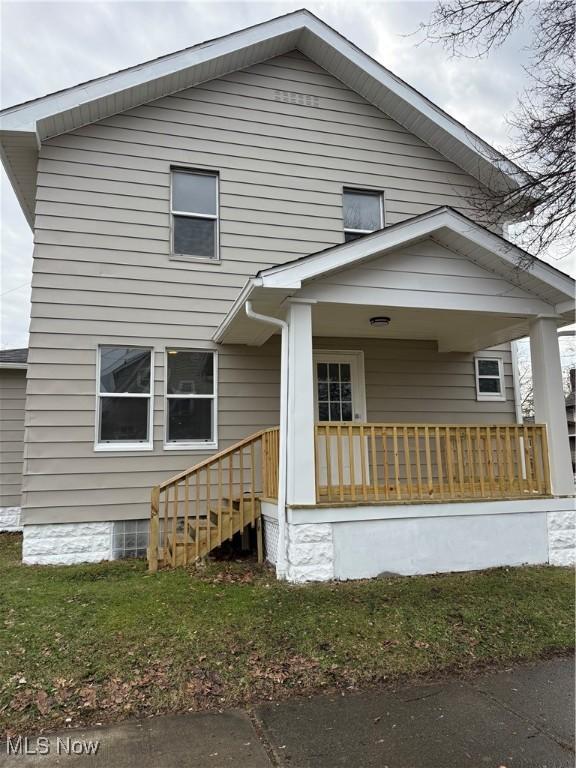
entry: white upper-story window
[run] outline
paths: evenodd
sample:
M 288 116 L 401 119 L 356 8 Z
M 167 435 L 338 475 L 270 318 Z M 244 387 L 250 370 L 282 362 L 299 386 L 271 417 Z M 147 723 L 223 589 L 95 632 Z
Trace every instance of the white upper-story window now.
M 506 399 L 505 394 L 505 387 L 502 358 L 493 357 L 475 357 L 475 364 L 476 384 L 477 400 L 494 400 L 503 401 Z
M 343 218 L 345 242 L 349 242 L 361 236 L 383 228 L 384 224 L 383 195 L 379 191 L 350 188 L 343 188 Z
M 153 397 L 152 352 L 150 348 L 104 345 L 98 348 L 97 378 L 96 450 L 144 450 L 152 448 L 152 417 Z
M 216 403 L 217 389 L 216 380 L 217 356 L 215 352 L 200 350 L 178 349 L 166 349 L 166 399 L 165 416 L 166 426 L 165 447 L 170 448 L 202 448 L 217 447 L 216 422 L 217 410 Z
M 218 191 L 218 177 L 217 173 L 191 170 L 173 169 L 171 175 L 172 255 L 194 258 L 218 260 L 219 256 Z

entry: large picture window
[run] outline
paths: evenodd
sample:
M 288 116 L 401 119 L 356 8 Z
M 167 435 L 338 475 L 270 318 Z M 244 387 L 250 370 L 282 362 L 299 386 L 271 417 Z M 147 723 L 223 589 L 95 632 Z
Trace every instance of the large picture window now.
M 349 242 L 373 231 L 381 229 L 384 225 L 382 192 L 349 188 L 343 188 L 343 219 L 345 242 Z
M 171 178 L 172 248 L 173 255 L 217 260 L 219 247 L 218 220 L 218 177 L 216 173 L 182 170 L 173 170 Z
M 151 363 L 152 353 L 150 349 L 135 347 L 111 346 L 101 346 L 98 351 L 97 377 L 98 375 L 97 430 L 96 448 L 123 450 L 152 448 L 151 426 L 152 418 L 152 376 Z
M 216 446 L 216 354 L 209 351 L 178 349 L 167 349 L 166 360 L 166 447 L 176 447 L 196 446 L 204 448 Z

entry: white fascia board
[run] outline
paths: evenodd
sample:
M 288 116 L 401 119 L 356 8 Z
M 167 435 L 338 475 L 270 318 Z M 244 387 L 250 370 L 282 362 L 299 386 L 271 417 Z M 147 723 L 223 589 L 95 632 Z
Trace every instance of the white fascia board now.
M 249 278 L 234 303 L 214 333 L 212 339 L 214 342 L 219 343 L 234 320 L 240 313 L 244 311 L 245 302 L 250 299 L 255 289 L 263 283 L 257 278 Z
M 104 97 L 119 93 L 180 71 L 238 51 L 306 26 L 310 17 L 302 12 L 297 13 L 275 19 L 175 53 L 169 54 L 153 61 L 134 66 L 23 104 L 8 108 L 0 112 L 0 130 L 35 131 L 37 122 L 45 118 L 58 114 Z
M 27 370 L 29 364 L 25 363 L 0 362 L 0 370 Z

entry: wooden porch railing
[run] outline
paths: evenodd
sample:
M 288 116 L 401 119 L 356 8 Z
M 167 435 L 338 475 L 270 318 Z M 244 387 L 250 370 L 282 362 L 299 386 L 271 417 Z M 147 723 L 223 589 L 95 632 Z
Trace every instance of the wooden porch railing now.
M 468 425 L 362 424 L 320 423 L 316 425 L 316 502 L 398 502 L 525 498 L 550 494 L 550 484 L 546 427 L 541 425 Z
M 148 558 L 150 571 L 156 571 L 159 565 L 185 565 L 203 556 L 249 525 L 258 527 L 259 558 L 261 557 L 260 498 L 277 496 L 278 462 L 278 427 L 258 432 L 165 481 L 152 489 L 150 531 Z

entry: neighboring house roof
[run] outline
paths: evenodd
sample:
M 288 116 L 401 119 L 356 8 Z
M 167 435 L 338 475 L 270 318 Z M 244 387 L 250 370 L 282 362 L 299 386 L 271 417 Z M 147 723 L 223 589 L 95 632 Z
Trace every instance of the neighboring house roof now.
M 18 348 L 20 349 L 0 350 L 0 368 L 23 369 L 27 368 L 28 348 Z
M 263 329 L 245 315 L 245 301 L 258 300 L 266 313 L 281 315 L 283 302 L 317 279 L 382 256 L 423 240 L 431 240 L 456 253 L 461 254 L 487 271 L 500 276 L 526 293 L 526 300 L 521 311 L 506 310 L 509 315 L 501 329 L 495 328 L 483 335 L 479 349 L 526 335 L 528 331 L 527 318 L 539 314 L 557 316 L 560 326 L 574 321 L 574 295 L 576 284 L 574 279 L 534 256 L 529 267 L 523 270 L 518 268 L 518 263 L 525 263 L 529 255 L 522 249 L 449 207 L 441 207 L 395 224 L 355 240 L 263 270 L 247 282 L 241 293 L 213 336 L 215 342 L 260 344 L 271 334 L 270 328 Z M 473 306 L 473 297 L 468 297 L 469 311 L 490 312 L 485 299 L 481 299 L 482 306 Z
M 300 10 L 257 25 L 49 95 L 0 111 L 0 156 L 28 221 L 32 227 L 38 150 L 39 142 L 200 83 L 208 81 L 297 49 L 490 189 L 513 190 L 528 180 L 527 174 L 467 128 L 307 10 Z

